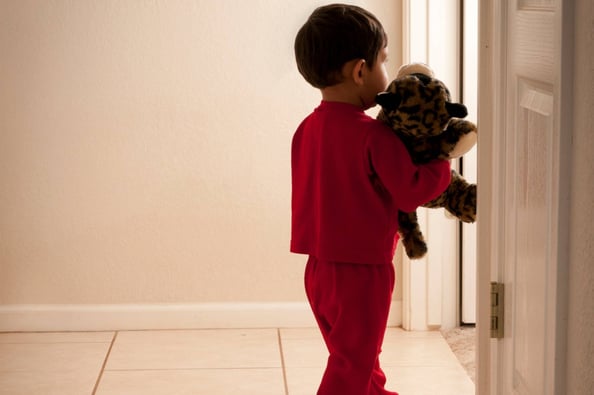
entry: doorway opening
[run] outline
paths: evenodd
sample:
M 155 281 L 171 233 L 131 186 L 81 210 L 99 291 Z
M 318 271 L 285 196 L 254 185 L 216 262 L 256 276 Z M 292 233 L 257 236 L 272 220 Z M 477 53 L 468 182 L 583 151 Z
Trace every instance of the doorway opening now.
M 461 23 L 460 45 L 461 51 L 460 61 L 461 69 L 461 100 L 466 106 L 468 110 L 468 119 L 476 122 L 478 115 L 477 107 L 478 85 L 478 0 L 462 0 L 460 13 Z M 460 325 L 476 325 L 476 278 L 477 256 L 477 233 L 476 224 L 460 223 Z M 460 172 L 469 183 L 477 183 L 477 146 L 460 159 Z

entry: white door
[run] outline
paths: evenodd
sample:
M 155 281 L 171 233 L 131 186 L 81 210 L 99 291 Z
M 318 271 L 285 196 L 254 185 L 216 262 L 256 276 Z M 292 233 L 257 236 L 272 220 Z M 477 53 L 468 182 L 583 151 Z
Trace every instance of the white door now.
M 479 256 L 490 263 L 490 274 L 479 273 L 480 309 L 485 307 L 485 278 L 505 284 L 504 339 L 485 342 L 485 325 L 480 329 L 479 352 L 479 375 L 485 374 L 485 346 L 491 349 L 488 390 L 486 378 L 480 380 L 477 393 L 509 395 L 514 394 L 539 395 L 564 393 L 564 336 L 565 264 L 567 228 L 564 216 L 566 210 L 564 175 L 570 159 L 566 149 L 569 145 L 571 129 L 563 130 L 571 114 L 563 110 L 565 97 L 572 77 L 564 71 L 572 61 L 571 47 L 563 40 L 570 31 L 572 15 L 564 14 L 563 0 L 493 0 L 482 4 L 481 21 L 490 25 L 481 29 L 481 63 L 486 69 L 481 70 L 479 106 L 486 105 L 479 113 L 479 222 Z M 485 125 L 486 138 L 481 142 L 481 125 Z M 479 310 L 480 319 L 485 324 L 485 316 Z

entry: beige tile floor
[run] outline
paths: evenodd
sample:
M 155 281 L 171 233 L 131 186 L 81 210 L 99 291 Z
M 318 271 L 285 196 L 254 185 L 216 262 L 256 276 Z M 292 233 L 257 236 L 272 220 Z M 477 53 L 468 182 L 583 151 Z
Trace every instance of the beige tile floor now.
M 328 354 L 316 328 L 306 329 L 247 329 L 95 332 L 72 333 L 0 333 L 0 395 L 196 395 L 314 395 Z M 474 394 L 474 385 L 439 332 L 407 332 L 397 328 L 389 328 L 386 334 L 381 361 L 388 378 L 388 388 L 397 391 L 402 395 L 466 395 Z

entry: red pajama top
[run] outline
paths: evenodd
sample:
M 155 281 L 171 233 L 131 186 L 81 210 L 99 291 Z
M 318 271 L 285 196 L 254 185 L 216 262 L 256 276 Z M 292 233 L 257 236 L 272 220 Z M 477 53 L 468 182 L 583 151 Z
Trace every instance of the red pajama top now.
M 397 210 L 409 212 L 442 193 L 450 182 L 450 162 L 438 160 L 425 165 L 414 165 L 407 151 L 400 139 L 383 123 L 366 115 L 362 109 L 351 104 L 323 101 L 299 126 L 292 140 L 292 201 L 291 252 L 313 255 L 318 259 L 339 262 L 374 264 L 383 264 L 392 262 L 397 240 Z

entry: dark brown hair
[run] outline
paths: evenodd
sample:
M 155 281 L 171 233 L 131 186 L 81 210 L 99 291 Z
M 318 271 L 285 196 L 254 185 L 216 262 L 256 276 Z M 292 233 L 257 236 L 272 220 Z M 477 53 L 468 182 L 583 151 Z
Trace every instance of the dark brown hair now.
M 298 32 L 295 41 L 295 53 L 298 69 L 305 79 L 316 88 L 324 88 L 341 82 L 341 77 L 342 68 L 346 62 L 356 59 L 365 59 L 368 68 L 372 68 L 381 49 L 387 45 L 387 36 L 379 20 L 371 13 L 357 6 L 340 4 L 332 4 L 317 8 Z

